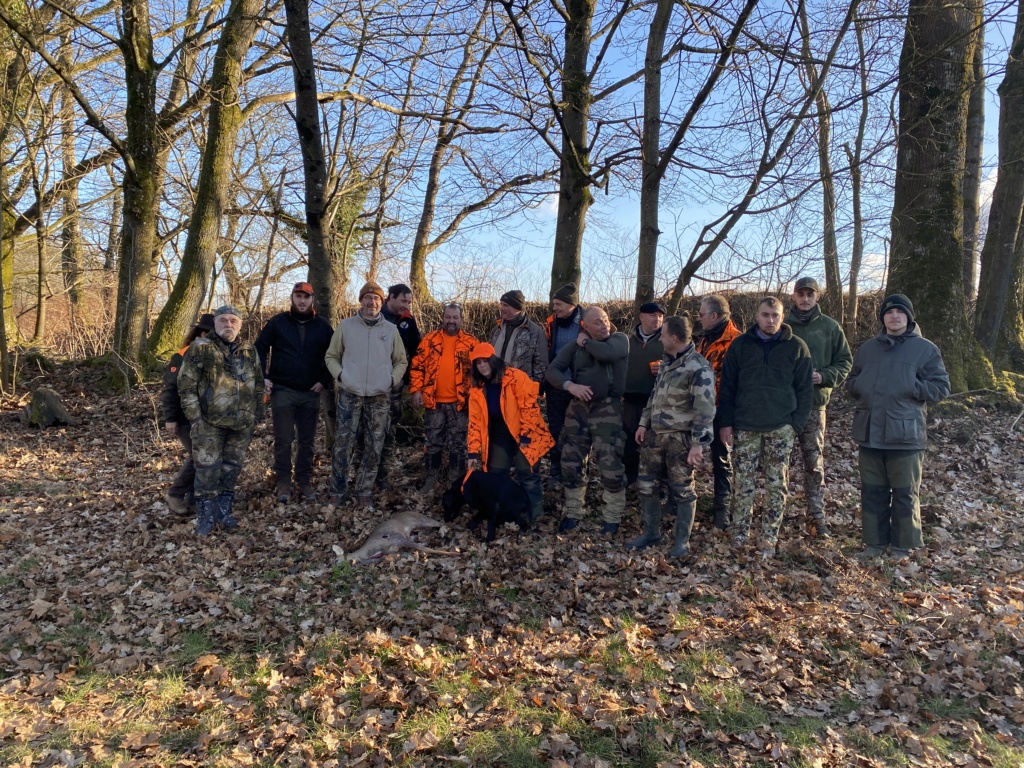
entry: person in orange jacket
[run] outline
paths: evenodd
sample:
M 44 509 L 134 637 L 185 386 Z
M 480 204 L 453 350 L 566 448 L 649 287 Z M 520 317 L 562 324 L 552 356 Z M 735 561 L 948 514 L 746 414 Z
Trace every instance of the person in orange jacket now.
M 517 480 L 529 496 L 531 504 L 531 519 L 535 520 L 544 513 L 542 502 L 542 486 L 538 462 L 553 447 L 554 442 L 541 414 L 538 402 L 539 384 L 522 371 L 506 366 L 490 343 L 479 343 L 471 353 L 471 386 L 469 391 L 468 466 L 470 470 L 481 467 L 488 472 L 509 472 L 514 466 Z

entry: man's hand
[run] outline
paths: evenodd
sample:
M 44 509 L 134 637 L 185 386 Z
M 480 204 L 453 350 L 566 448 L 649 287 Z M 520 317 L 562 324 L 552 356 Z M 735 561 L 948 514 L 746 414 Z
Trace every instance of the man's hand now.
M 421 392 L 418 391 L 411 394 L 411 402 L 414 408 L 419 409 L 423 408 L 423 397 Z
M 812 383 L 819 386 L 822 382 L 822 376 L 816 369 L 812 374 Z
M 270 379 L 266 378 L 264 380 L 264 386 L 265 394 L 270 395 L 273 390 L 273 383 Z
M 572 383 L 568 385 L 567 390 L 572 396 L 585 402 L 589 402 L 592 398 L 593 394 L 592 390 L 589 386 Z
M 725 446 L 731 447 L 733 443 L 733 427 L 722 427 L 719 431 L 719 439 Z
M 635 434 L 635 441 L 638 445 L 642 445 L 645 441 L 647 427 L 639 426 Z
M 318 394 L 322 392 L 325 388 L 323 384 L 318 382 L 311 387 L 311 391 Z
M 585 347 L 586 343 L 590 338 L 585 332 L 581 331 L 578 335 L 576 342 L 577 346 L 581 348 Z
M 700 467 L 703 463 L 703 451 L 702 446 L 698 444 L 699 445 L 693 445 L 689 450 L 687 458 L 687 463 L 693 467 Z
M 165 423 L 165 430 L 169 436 L 176 437 L 178 433 L 178 426 L 177 422 L 169 421 Z

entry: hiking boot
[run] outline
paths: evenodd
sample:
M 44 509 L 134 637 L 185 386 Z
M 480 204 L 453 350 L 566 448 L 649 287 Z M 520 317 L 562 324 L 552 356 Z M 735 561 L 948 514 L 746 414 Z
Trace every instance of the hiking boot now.
M 827 538 L 831 536 L 831 529 L 828 523 L 823 516 L 815 516 L 813 519 L 812 524 L 815 530 L 816 536 L 820 538 Z
M 424 467 L 425 481 L 420 491 L 425 494 L 432 493 L 439 480 L 442 466 L 442 453 L 436 453 L 425 455 Z M 449 467 L 449 473 L 453 472 L 451 464 Z
M 284 504 L 290 500 L 291 492 L 291 487 L 287 484 L 280 483 L 276 485 L 275 495 L 277 502 Z
M 676 505 L 677 511 L 674 533 L 674 545 L 669 553 L 669 557 L 676 558 L 684 558 L 689 556 L 690 552 L 688 543 L 692 529 L 695 507 L 695 500 L 682 501 Z
M 558 529 L 559 533 L 571 531 L 577 528 L 579 524 L 578 520 L 570 517 L 566 517 L 561 522 Z
M 660 543 L 661 539 L 659 530 L 662 514 L 660 501 L 655 497 L 641 497 L 641 513 L 644 527 L 642 535 L 626 544 L 626 549 L 642 549 Z
M 902 560 L 910 558 L 912 551 L 910 549 L 891 546 L 889 550 L 889 556 L 895 560 Z
M 619 529 L 620 525 L 619 523 L 609 522 L 605 522 L 602 526 L 600 533 L 603 535 L 613 535 L 617 534 Z
M 234 492 L 222 492 L 216 499 L 216 522 L 226 531 L 230 532 L 236 530 L 239 526 L 239 522 L 232 516 L 232 508 L 235 496 Z
M 716 529 L 724 531 L 728 528 L 729 519 L 728 506 L 715 506 L 713 514 L 713 524 Z
M 868 545 L 861 551 L 855 554 L 855 558 L 862 561 L 878 558 L 883 554 L 884 548 L 880 546 Z
M 344 493 L 332 493 L 328 499 L 328 504 L 339 507 L 345 504 L 349 501 L 348 495 Z
M 189 507 L 187 501 L 184 497 L 174 496 L 169 493 L 164 495 L 164 500 L 167 505 L 170 512 L 175 515 L 180 516 L 189 516 Z
M 301 499 L 305 501 L 316 501 L 318 494 L 310 485 L 302 485 L 300 484 L 298 488 L 298 494 Z
M 373 496 L 369 494 L 362 494 L 357 497 L 357 504 L 360 506 L 373 509 L 374 505 Z
M 200 536 L 208 536 L 213 530 L 216 521 L 217 513 L 216 508 L 217 504 L 216 499 L 206 498 L 198 498 L 196 501 L 196 507 L 197 511 L 196 516 L 197 522 L 196 533 Z

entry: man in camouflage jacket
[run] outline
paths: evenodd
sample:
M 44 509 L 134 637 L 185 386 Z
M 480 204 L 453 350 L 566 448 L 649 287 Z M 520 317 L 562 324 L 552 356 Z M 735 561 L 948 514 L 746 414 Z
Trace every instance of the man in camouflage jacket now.
M 196 474 L 194 491 L 197 511 L 197 533 L 204 536 L 209 534 L 217 523 L 230 532 L 239 526 L 232 514 L 235 486 L 262 407 L 263 376 L 257 353 L 252 346 L 239 340 L 242 323 L 240 312 L 231 306 L 221 306 L 214 314 L 214 332 L 202 343 L 193 342 L 185 356 L 178 377 L 178 387 L 182 408 L 190 423 Z
M 662 326 L 661 339 L 665 352 L 665 357 L 635 434 L 636 441 L 641 447 L 638 486 L 644 530 L 643 535 L 627 544 L 631 548 L 640 549 L 660 542 L 661 501 L 659 497 L 662 481 L 668 482 L 669 502 L 676 508 L 674 546 L 669 553 L 671 557 L 686 557 L 689 553 L 689 539 L 693 521 L 696 496 L 694 489 L 694 468 L 703 464 L 703 448 L 711 445 L 715 408 L 715 376 L 710 364 L 696 352 L 692 339 L 692 327 L 688 318 L 670 316 Z

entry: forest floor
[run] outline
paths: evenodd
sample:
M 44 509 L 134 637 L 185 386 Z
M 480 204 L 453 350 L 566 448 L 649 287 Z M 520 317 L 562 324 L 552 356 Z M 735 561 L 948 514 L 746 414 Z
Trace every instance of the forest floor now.
M 1024 427 L 1018 403 L 959 398 L 933 411 L 922 493 L 926 546 L 907 561 L 860 562 L 856 452 L 849 436 L 850 407 L 841 395 L 830 409 L 827 461 L 833 539 L 808 538 L 798 466 L 778 558 L 765 564 L 731 552 L 726 536 L 700 522 L 693 533 L 694 560 L 682 566 L 666 560 L 667 543 L 637 555 L 622 547 L 640 529 L 632 496 L 628 521 L 614 540 L 599 536 L 593 517 L 581 530 L 559 536 L 551 516 L 529 535 L 507 530 L 490 546 L 465 530 L 465 518 L 432 534 L 426 541 L 457 556 L 404 552 L 363 567 L 339 563 L 333 547 L 351 551 L 383 516 L 410 508 L 440 517 L 432 500 L 422 497 L 417 449 L 400 449 L 404 471 L 376 511 L 307 504 L 277 505 L 269 488 L 270 431 L 260 426 L 241 480 L 240 531 L 197 539 L 192 522 L 170 516 L 161 497 L 180 459 L 179 447 L 162 438 L 156 418 L 157 385 L 119 397 L 97 397 L 84 367 L 67 366 L 48 378 L 80 423 L 44 431 L 21 426 L 11 408 L 0 414 L 0 765 L 164 766 L 549 765 L 1023 766 L 1024 760 Z M 710 474 L 700 472 L 701 509 L 706 511 Z M 325 491 L 329 466 L 321 461 L 316 480 Z

